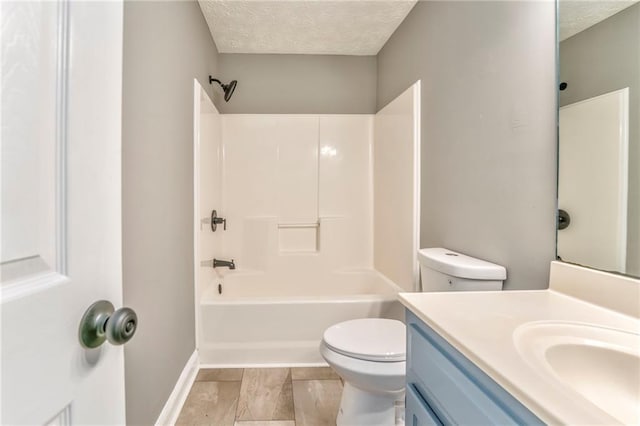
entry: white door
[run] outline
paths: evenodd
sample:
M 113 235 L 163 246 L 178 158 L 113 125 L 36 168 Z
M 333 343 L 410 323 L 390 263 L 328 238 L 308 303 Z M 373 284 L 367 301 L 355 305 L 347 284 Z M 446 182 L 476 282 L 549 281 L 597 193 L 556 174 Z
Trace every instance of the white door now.
M 1 320 L 1 402 L 0 424 L 125 424 L 123 348 L 107 343 L 96 349 L 84 349 L 79 343 L 78 326 L 85 310 L 94 302 L 101 299 L 110 300 L 118 309 L 122 302 L 121 253 L 121 177 L 122 3 L 118 1 L 98 2 L 4 2 L 0 2 L 2 60 L 1 161 L 1 275 L 0 298 Z
M 628 149 L 628 88 L 620 90 L 562 107 L 559 120 L 559 173 L 558 206 L 570 215 L 569 227 L 558 231 L 558 255 L 565 261 L 586 265 L 603 270 L 625 272 L 627 233 Z

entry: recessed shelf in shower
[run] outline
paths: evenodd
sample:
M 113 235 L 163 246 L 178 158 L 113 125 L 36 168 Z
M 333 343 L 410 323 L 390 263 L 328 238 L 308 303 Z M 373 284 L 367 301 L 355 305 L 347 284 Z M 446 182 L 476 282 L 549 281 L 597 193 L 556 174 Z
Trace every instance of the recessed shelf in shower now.
M 316 253 L 318 250 L 318 233 L 320 224 L 318 220 L 314 222 L 284 223 L 278 223 L 278 237 L 279 251 L 282 253 Z

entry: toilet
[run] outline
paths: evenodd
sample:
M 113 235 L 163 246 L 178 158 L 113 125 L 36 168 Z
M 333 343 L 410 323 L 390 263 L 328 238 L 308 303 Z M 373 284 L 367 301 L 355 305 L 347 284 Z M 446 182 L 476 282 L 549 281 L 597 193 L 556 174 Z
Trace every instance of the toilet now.
M 338 426 L 393 426 L 403 416 L 406 362 L 406 327 L 401 321 L 391 319 L 365 318 L 338 323 L 325 330 L 319 351 L 325 360 L 344 381 L 343 393 L 336 421 Z M 417 251 L 423 292 L 440 291 L 470 291 L 501 290 L 506 274 L 504 267 L 442 248 L 428 248 Z

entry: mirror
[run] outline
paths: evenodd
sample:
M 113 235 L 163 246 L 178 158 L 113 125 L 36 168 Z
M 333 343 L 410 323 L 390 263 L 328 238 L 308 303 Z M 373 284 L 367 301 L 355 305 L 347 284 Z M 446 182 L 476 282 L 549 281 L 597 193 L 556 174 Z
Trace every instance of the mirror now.
M 640 277 L 640 47 L 640 5 L 637 1 L 592 1 L 558 0 L 559 44 L 559 89 L 558 208 L 557 255 L 559 260 L 608 271 Z

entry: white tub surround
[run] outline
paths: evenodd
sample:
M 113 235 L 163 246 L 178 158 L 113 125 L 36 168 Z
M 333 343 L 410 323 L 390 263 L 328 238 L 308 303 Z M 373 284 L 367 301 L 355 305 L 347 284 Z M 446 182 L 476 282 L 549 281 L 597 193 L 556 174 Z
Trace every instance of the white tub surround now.
M 324 365 L 318 349 L 324 330 L 335 323 L 358 318 L 380 318 L 403 319 L 403 308 L 397 300 L 397 292 L 414 290 L 417 267 L 415 259 L 419 216 L 419 87 L 417 83 L 377 115 L 258 114 L 200 115 L 206 123 L 197 128 L 202 137 L 197 140 L 196 165 L 204 170 L 196 176 L 198 205 L 196 219 L 197 346 L 202 364 L 230 366 L 284 365 Z M 228 221 L 213 234 L 207 227 L 206 218 L 213 208 Z M 212 268 L 211 258 L 235 261 L 236 269 Z M 200 96 L 197 92 L 196 111 L 200 106 Z
M 223 247 L 215 254 L 222 258 L 235 258 L 239 269 L 262 271 L 268 273 L 290 270 L 302 259 L 310 265 L 315 261 L 313 268 L 319 272 L 345 268 L 370 267 L 372 263 L 371 131 L 373 116 L 367 115 L 222 115 L 222 136 L 224 156 L 222 167 L 222 204 L 228 220 L 227 230 L 219 235 Z
M 420 101 L 421 83 L 419 80 L 377 113 L 374 118 L 373 152 L 373 258 L 374 268 L 382 273 L 407 291 L 419 290 L 419 271 L 417 257 L 420 233 L 420 128 L 421 106 Z
M 552 262 L 550 290 L 497 292 L 423 293 L 400 293 L 400 300 L 405 306 L 547 424 L 595 424 L 640 423 L 637 401 L 629 401 L 629 392 L 616 393 L 616 387 L 611 387 L 611 373 L 628 378 L 627 389 L 632 388 L 636 365 L 627 363 L 632 357 L 628 357 L 622 362 L 601 362 L 596 369 L 582 368 L 589 375 L 580 380 L 581 369 L 569 372 L 572 362 L 562 367 L 555 363 L 555 372 L 543 362 L 551 355 L 544 351 L 560 342 L 565 348 L 587 346 L 596 348 L 599 335 L 618 350 L 631 355 L 640 356 L 640 313 L 640 280 L 592 270 L 559 262 Z M 567 380 L 579 383 L 579 390 L 566 384 Z M 575 361 L 581 362 L 586 359 L 576 352 Z M 564 373 L 578 375 L 568 379 Z M 612 341 L 606 335 L 613 335 Z M 550 335 L 547 330 L 555 330 Z

